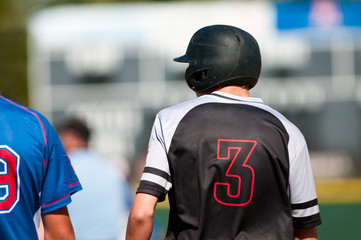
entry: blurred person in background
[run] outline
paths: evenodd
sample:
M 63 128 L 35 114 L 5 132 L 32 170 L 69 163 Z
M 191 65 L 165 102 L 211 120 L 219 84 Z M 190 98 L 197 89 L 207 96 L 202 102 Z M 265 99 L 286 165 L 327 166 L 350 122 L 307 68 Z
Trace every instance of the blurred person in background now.
M 0 95 L 0 239 L 4 240 L 19 239 L 37 239 L 37 229 L 41 218 L 44 226 L 41 234 L 47 239 L 75 239 L 72 224 L 68 214 L 67 206 L 71 201 L 71 194 L 81 190 L 81 186 L 55 130 L 45 117 L 33 110 L 18 104 Z
M 59 136 L 72 162 L 74 168 L 82 182 L 83 188 L 83 192 L 74 198 L 69 207 L 69 214 L 73 223 L 75 234 L 77 240 L 109 240 L 124 239 L 127 219 L 132 200 L 132 196 L 126 179 L 116 167 L 97 153 L 89 149 L 88 145 L 91 135 L 90 130 L 84 121 L 76 118 L 68 118 L 61 123 L 57 128 Z
M 162 110 L 156 115 L 150 138 L 144 170 L 129 217 L 126 240 L 147 239 L 151 236 L 154 219 L 154 210 L 158 202 L 164 201 L 168 193 L 170 208 L 168 228 L 165 239 L 256 239 L 281 240 L 318 239 L 317 226 L 321 224 L 317 197 L 307 145 L 305 140 L 298 128 L 278 112 L 263 103 L 261 98 L 250 97 L 249 90 L 257 84 L 261 69 L 261 56 L 257 41 L 247 32 L 233 26 L 221 25 L 206 26 L 197 31 L 190 40 L 186 54 L 173 60 L 190 64 L 185 72 L 186 83 L 196 94 L 197 98 Z

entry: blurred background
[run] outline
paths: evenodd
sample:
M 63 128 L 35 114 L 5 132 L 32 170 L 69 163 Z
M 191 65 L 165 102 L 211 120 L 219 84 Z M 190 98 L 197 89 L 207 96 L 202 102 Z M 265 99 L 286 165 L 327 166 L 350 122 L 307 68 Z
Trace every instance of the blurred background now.
M 174 63 L 172 59 L 185 53 L 189 40 L 195 31 L 204 26 L 215 24 L 227 24 L 239 27 L 251 33 L 258 40 L 261 50 L 263 63 L 261 77 L 256 88 L 251 90 L 251 95 L 262 98 L 264 102 L 278 110 L 296 124 L 304 134 L 309 146 L 323 222 L 319 229 L 320 239 L 361 239 L 361 2 L 323 0 L 303 1 L 177 1 L 44 0 L 0 0 L 0 94 L 42 113 L 55 125 L 66 117 L 75 116 L 86 121 L 93 131 L 90 147 L 104 155 L 128 177 L 129 184 L 136 188 L 140 176 L 151 128 L 155 115 L 160 109 L 196 97 L 184 82 L 185 65 Z M 167 223 L 168 204 L 164 203 L 157 206 L 157 217 L 161 233 Z

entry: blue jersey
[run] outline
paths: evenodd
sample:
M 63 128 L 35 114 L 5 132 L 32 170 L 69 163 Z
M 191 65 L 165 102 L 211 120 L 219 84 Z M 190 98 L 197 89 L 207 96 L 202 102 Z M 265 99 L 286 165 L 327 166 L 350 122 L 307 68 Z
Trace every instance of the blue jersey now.
M 71 202 L 71 195 L 77 191 L 81 190 L 81 186 L 55 130 L 44 116 L 28 108 L 22 106 L 0 95 L 0 239 L 37 239 L 37 224 L 39 219 L 40 213 L 48 213 L 63 207 Z

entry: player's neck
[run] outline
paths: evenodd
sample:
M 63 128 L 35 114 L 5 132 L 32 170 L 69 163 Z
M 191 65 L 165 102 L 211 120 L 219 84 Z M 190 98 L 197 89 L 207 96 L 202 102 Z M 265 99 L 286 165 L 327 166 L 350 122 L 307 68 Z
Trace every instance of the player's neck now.
M 223 87 L 217 90 L 218 91 L 226 93 L 231 94 L 242 97 L 250 97 L 249 91 L 248 88 L 239 86 L 225 86 L 227 87 Z

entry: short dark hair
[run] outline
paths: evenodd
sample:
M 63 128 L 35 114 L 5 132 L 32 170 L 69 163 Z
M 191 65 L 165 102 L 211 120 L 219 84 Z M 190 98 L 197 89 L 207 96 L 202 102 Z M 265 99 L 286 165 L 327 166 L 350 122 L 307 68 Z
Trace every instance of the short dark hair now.
M 75 117 L 71 117 L 66 119 L 61 123 L 58 125 L 57 129 L 59 133 L 67 131 L 70 131 L 77 135 L 83 140 L 88 143 L 89 140 L 91 135 L 91 132 L 85 121 Z

